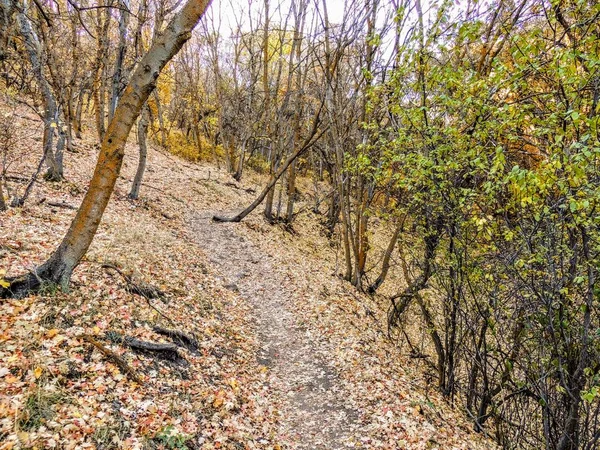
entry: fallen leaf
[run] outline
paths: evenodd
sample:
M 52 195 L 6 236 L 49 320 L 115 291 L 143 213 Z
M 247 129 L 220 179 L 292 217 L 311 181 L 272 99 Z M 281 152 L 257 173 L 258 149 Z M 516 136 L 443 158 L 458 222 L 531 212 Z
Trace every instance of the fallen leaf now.
M 48 338 L 52 338 L 58 334 L 59 332 L 59 330 L 55 328 L 47 331 L 46 336 Z

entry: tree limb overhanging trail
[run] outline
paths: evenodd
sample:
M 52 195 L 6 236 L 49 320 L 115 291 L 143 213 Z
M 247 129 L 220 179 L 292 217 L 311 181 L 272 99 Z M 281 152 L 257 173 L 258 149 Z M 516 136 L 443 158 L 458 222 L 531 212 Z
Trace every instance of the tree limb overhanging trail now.
M 213 222 L 240 222 L 257 207 L 260 205 L 270 191 L 272 190 L 279 179 L 286 171 L 289 166 L 300 156 L 314 145 L 324 134 L 328 130 L 328 126 L 319 131 L 318 127 L 321 121 L 320 115 L 324 105 L 324 98 L 315 114 L 311 131 L 301 146 L 292 154 L 285 161 L 277 170 L 270 179 L 268 183 L 260 194 L 248 207 L 238 214 L 231 217 L 217 216 L 213 216 Z
M 266 367 L 270 375 L 266 382 L 266 389 L 282 399 L 279 439 L 283 441 L 292 440 L 286 448 L 308 450 L 339 450 L 353 447 L 361 425 L 359 413 L 348 400 L 350 396 L 331 362 L 335 351 L 326 340 L 317 339 L 304 324 L 304 317 L 299 317 L 294 306 L 300 292 L 297 285 L 288 282 L 286 275 L 277 262 L 267 255 L 255 244 L 236 232 L 235 227 L 225 225 L 216 227 L 205 216 L 193 218 L 190 233 L 222 275 L 224 285 L 234 285 L 244 301 L 251 305 L 260 347 L 257 356 L 258 363 Z

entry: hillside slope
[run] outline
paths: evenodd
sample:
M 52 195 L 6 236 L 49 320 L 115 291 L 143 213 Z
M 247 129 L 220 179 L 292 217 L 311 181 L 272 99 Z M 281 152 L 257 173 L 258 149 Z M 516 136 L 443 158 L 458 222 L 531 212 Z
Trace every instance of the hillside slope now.
M 336 254 L 312 212 L 301 215 L 292 232 L 268 224 L 256 213 L 240 224 L 214 224 L 209 220 L 214 212 L 232 211 L 247 204 L 261 184 L 261 176 L 251 173 L 239 185 L 212 164 L 192 164 L 152 148 L 139 202 L 126 199 L 137 161 L 137 147 L 131 138 L 121 178 L 90 251 L 73 276 L 72 289 L 67 295 L 48 285 L 39 295 L 0 303 L 0 448 L 225 448 L 229 449 L 440 448 L 491 448 L 491 444 L 470 431 L 469 423 L 447 406 L 435 391 L 427 389 L 420 374 L 386 337 L 384 310 L 375 300 L 361 295 L 336 276 Z M 91 133 L 76 143 L 78 152 L 65 155 L 67 181 L 58 184 L 38 183 L 25 207 L 0 214 L 0 267 L 11 276 L 31 269 L 44 260 L 64 235 L 93 170 L 97 150 Z M 35 165 L 37 141 L 22 141 L 14 153 L 28 156 L 14 161 L 10 175 L 26 176 Z M 178 343 L 176 352 L 134 352 L 134 340 L 157 343 Z M 149 284 L 165 293 L 157 298 L 139 295 L 135 288 Z M 34 136 L 36 119 L 23 112 L 14 125 L 29 128 Z M 192 342 L 181 342 L 159 330 L 170 329 L 192 337 Z

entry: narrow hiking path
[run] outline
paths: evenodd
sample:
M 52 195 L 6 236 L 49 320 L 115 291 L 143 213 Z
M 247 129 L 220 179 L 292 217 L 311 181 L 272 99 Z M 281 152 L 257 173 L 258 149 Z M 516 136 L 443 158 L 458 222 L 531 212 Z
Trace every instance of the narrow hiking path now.
M 257 361 L 272 373 L 266 391 L 282 399 L 279 436 L 282 441 L 299 449 L 322 449 L 333 450 L 355 447 L 355 433 L 360 430 L 360 414 L 344 401 L 349 397 L 335 370 L 328 362 L 332 360 L 331 349 L 321 340 L 315 338 L 294 311 L 292 303 L 297 300 L 298 287 L 280 269 L 271 255 L 265 253 L 246 237 L 235 231 L 239 224 L 213 224 L 210 214 L 195 215 L 191 222 L 192 232 L 198 244 L 222 276 L 224 286 L 236 292 L 252 306 L 260 348 Z

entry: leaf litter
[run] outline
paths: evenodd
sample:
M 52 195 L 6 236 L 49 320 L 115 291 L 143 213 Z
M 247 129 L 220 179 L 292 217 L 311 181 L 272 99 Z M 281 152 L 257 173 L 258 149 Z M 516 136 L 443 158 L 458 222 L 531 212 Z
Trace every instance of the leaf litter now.
M 54 286 L 45 286 L 37 296 L 0 302 L 0 448 L 86 448 L 313 449 L 490 448 L 494 445 L 472 432 L 467 421 L 424 384 L 422 375 L 385 335 L 385 310 L 377 300 L 361 295 L 336 276 L 335 253 L 312 212 L 301 215 L 294 225 L 295 235 L 265 223 L 257 212 L 240 224 L 212 224 L 211 214 L 245 206 L 264 183 L 264 175 L 248 173 L 242 184 L 234 184 L 225 172 L 208 163 L 190 164 L 157 149 L 151 149 L 140 201 L 126 198 L 136 168 L 137 150 L 133 140 L 128 144 L 123 171 L 90 251 L 73 275 L 70 293 L 62 293 Z M 77 152 L 65 156 L 67 182 L 37 184 L 25 207 L 0 214 L 0 266 L 9 277 L 32 269 L 50 254 L 68 228 L 75 211 L 49 205 L 45 202 L 79 205 L 93 171 L 97 149 L 90 129 L 77 143 Z M 118 336 L 159 344 L 178 344 L 177 351 L 187 363 L 179 364 L 128 347 Z M 121 276 L 102 265 L 115 265 L 135 283 L 153 285 L 166 295 L 150 299 L 135 293 Z M 22 151 L 27 157 L 14 161 L 11 172 L 25 177 L 35 164 L 35 152 Z M 183 344 L 155 327 L 195 336 L 197 351 Z M 109 352 L 100 351 L 83 336 L 90 336 Z M 140 380 L 115 364 L 120 359 Z M 36 124 L 31 116 L 23 126 Z

